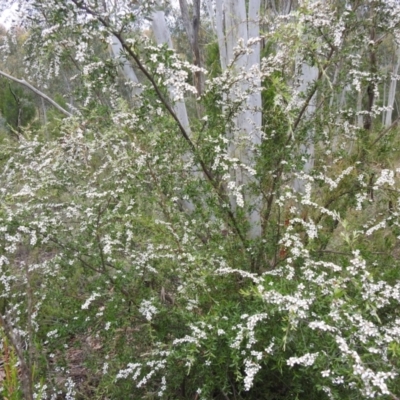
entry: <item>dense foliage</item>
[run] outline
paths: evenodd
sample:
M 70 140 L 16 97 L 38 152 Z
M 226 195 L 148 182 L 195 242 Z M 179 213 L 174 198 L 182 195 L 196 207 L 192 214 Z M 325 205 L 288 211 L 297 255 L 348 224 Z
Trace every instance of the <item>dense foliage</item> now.
M 98 2 L 93 0 L 32 0 L 21 4 L 23 30 L 12 29 L 1 36 L 2 70 L 30 82 L 40 93 L 29 93 L 24 85 L 0 79 L 0 113 L 7 122 L 0 127 L 0 334 L 2 342 L 2 396 L 8 399 L 308 399 L 397 399 L 400 395 L 400 252 L 400 172 L 396 105 L 397 57 L 400 44 L 400 4 L 395 0 L 296 2 L 206 1 L 201 13 L 201 30 L 196 30 L 198 0 L 187 11 L 194 25 L 191 30 L 181 1 L 182 18 L 168 3 L 145 1 Z M 14 122 L 20 106 L 9 97 L 25 102 L 24 121 Z M 55 100 L 58 110 L 44 104 L 41 93 Z M 184 43 L 192 48 L 185 54 L 175 52 Z M 16 60 L 26 67 L 13 70 Z M 245 29 L 240 14 L 248 15 Z M 23 40 L 23 48 L 12 46 Z

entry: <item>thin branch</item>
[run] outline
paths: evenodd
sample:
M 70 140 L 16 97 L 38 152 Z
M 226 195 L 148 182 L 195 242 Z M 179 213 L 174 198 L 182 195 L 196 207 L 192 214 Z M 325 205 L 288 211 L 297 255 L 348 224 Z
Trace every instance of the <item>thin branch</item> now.
M 378 141 L 379 141 L 388 133 L 395 127 L 396 127 L 400 120 L 400 117 L 398 117 L 391 125 L 382 131 L 382 132 L 373 143 L 372 146 L 376 145 Z
M 335 48 L 331 48 L 331 49 L 330 53 L 329 53 L 325 63 L 319 71 L 319 73 L 314 85 L 307 98 L 303 105 L 303 106 L 294 123 L 292 129 L 292 133 L 296 130 L 312 99 L 317 90 L 318 84 L 327 69 L 330 65 L 330 61 L 335 52 Z
M 48 102 L 56 108 L 67 117 L 72 117 L 72 114 L 66 110 L 49 97 L 38 89 L 25 80 L 23 79 L 19 79 L 4 72 L 0 70 L 0 75 L 5 77 L 6 78 L 22 85 L 28 88 Z

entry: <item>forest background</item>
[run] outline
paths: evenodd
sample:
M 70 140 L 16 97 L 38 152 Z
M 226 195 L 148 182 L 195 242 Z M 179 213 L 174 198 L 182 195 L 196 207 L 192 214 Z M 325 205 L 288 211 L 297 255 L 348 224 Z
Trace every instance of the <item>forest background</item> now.
M 399 129 L 400 3 L 396 0 L 202 0 L 158 1 L 124 0 L 28 0 L 18 4 L 18 17 L 9 30 L 0 28 L 0 278 L 1 396 L 5 399 L 277 399 L 399 399 L 400 311 Z M 2 1 L 3 9 L 14 3 Z

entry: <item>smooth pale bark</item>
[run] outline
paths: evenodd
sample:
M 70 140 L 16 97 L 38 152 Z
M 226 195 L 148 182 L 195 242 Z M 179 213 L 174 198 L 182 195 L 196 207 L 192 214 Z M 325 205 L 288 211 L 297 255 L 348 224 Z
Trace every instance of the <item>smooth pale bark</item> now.
M 163 11 L 154 11 L 152 14 L 152 27 L 153 31 L 157 44 L 161 45 L 163 44 L 167 44 L 169 48 L 173 49 L 173 46 L 169 30 L 166 23 L 165 19 L 165 15 Z M 182 126 L 186 132 L 187 132 L 189 136 L 191 131 L 188 117 L 185 103 L 183 101 L 179 101 L 174 103 L 173 107 L 177 117 Z M 173 88 L 169 88 L 169 92 L 172 92 Z
M 211 0 L 205 0 L 207 11 L 210 19 L 212 31 L 213 31 L 215 35 L 216 32 L 216 26 L 215 15 L 213 5 Z
M 190 43 L 192 44 L 194 37 L 193 28 L 192 24 L 190 20 L 189 11 L 188 7 L 187 0 L 179 0 L 180 8 L 184 26 Z
M 251 121 L 248 132 L 250 141 L 252 146 L 256 146 L 261 144 L 262 114 L 261 81 L 259 77 L 254 77 L 255 81 L 255 87 L 250 95 L 248 99 L 248 111 L 246 117 Z M 248 12 L 248 39 L 259 39 L 259 17 L 261 2 L 260 0 L 250 0 Z M 260 236 L 261 232 L 261 218 L 260 214 L 262 199 L 258 197 L 254 197 L 249 199 L 255 208 L 248 218 L 251 226 L 250 233 L 250 237 L 255 238 Z M 252 52 L 248 55 L 247 66 L 247 70 L 259 69 L 261 54 L 260 42 L 257 40 L 251 47 Z M 247 160 L 250 164 L 254 164 L 253 159 L 254 153 L 251 148 L 246 156 Z
M 47 112 L 43 97 L 42 99 L 41 97 L 41 105 L 43 116 L 43 125 L 45 132 L 46 139 L 49 140 L 49 135 L 47 127 L 48 120 L 47 119 Z
M 318 77 L 318 68 L 307 64 L 303 63 L 302 67 L 303 83 L 300 90 L 306 93 L 310 86 L 314 84 Z M 304 167 L 304 172 L 309 173 L 312 169 L 314 165 L 314 133 L 311 129 L 307 137 L 307 143 L 304 147 L 304 152 L 308 160 Z M 306 118 L 309 119 L 313 116 L 316 110 L 316 92 L 310 102 L 307 108 L 306 114 Z
M 250 0 L 248 14 L 246 10 L 246 2 L 234 0 L 216 0 L 216 7 L 217 35 L 220 49 L 221 66 L 223 70 L 229 67 L 234 75 L 244 74 L 252 68 L 257 69 L 260 62 L 260 44 L 256 43 L 251 46 L 252 54 L 247 54 L 247 47 L 249 38 L 259 38 L 259 22 L 260 0 Z M 255 72 L 250 92 L 245 100 L 245 108 L 233 119 L 234 125 L 233 132 L 226 132 L 231 141 L 228 150 L 230 157 L 239 159 L 242 164 L 252 167 L 254 166 L 254 146 L 261 144 L 261 134 L 260 134 L 262 119 L 261 109 L 262 109 L 260 88 L 261 84 L 260 79 Z M 261 233 L 261 219 L 260 215 L 261 199 L 244 192 L 246 204 L 251 205 L 253 209 L 248 216 L 250 227 L 249 238 L 258 238 Z M 238 187 L 243 185 L 245 187 L 254 181 L 247 171 L 236 170 L 230 172 Z M 240 94 L 249 91 L 250 87 L 248 80 L 242 79 L 237 85 L 236 89 Z M 231 196 L 231 210 L 236 211 L 236 202 L 234 196 Z M 246 50 L 241 54 L 235 54 L 235 47 L 242 47 Z M 234 97 L 228 100 L 235 101 Z
M 350 85 L 346 85 L 343 89 L 340 96 L 339 103 L 339 109 L 342 110 L 346 105 L 346 93 L 350 91 L 351 89 Z
M 250 0 L 249 4 L 248 17 L 248 39 L 254 38 L 258 38 L 260 33 L 260 12 L 261 0 Z M 252 47 L 253 52 L 248 56 L 248 65 L 252 66 L 260 63 L 260 43 L 258 40 Z
M 123 48 L 121 42 L 116 38 L 114 36 L 111 44 L 111 48 L 114 58 L 120 61 L 122 65 L 121 64 L 121 69 L 123 74 L 127 81 L 133 82 L 132 93 L 134 95 L 138 95 L 141 93 L 141 89 L 138 86 L 139 82 L 135 72 L 131 64 L 124 54 Z
M 339 63 L 336 67 L 334 73 L 333 80 L 332 78 L 331 86 L 333 86 L 334 87 L 337 83 L 338 78 L 341 66 L 341 63 Z M 334 105 L 335 100 L 339 102 L 339 96 L 331 96 L 329 103 L 329 107 L 332 108 Z
M 364 126 L 364 117 L 361 113 L 362 109 L 362 91 L 361 89 L 358 93 L 357 98 L 357 104 L 356 108 L 357 114 L 357 126 L 361 128 Z
M 337 96 L 337 106 L 338 110 L 343 110 L 346 106 L 347 105 L 346 94 L 352 90 L 350 85 L 346 85 L 342 90 Z M 339 146 L 339 142 L 337 134 L 332 137 L 332 149 L 333 151 L 337 151 Z M 336 118 L 336 123 L 339 125 L 344 122 L 341 116 L 339 112 Z M 331 109 L 334 105 L 333 102 L 334 96 L 332 96 L 329 105 Z M 332 82 L 332 85 L 335 86 L 336 82 Z
M 226 70 L 227 66 L 228 59 L 226 42 L 225 37 L 225 13 L 224 4 L 223 0 L 216 0 L 216 23 L 217 37 L 219 49 L 221 68 L 223 71 Z
M 393 71 L 391 81 L 389 88 L 388 98 L 387 105 L 388 108 L 386 112 L 384 125 L 385 127 L 389 127 L 392 123 L 392 113 L 393 111 L 396 92 L 397 84 L 397 76 L 399 71 L 400 65 L 400 48 L 398 48 L 396 52 L 397 58 L 397 62 L 393 69 Z
M 244 46 L 246 46 L 248 38 L 247 21 L 246 9 L 244 1 L 230 0 L 225 0 L 226 8 L 225 16 L 226 30 L 227 49 L 228 57 L 228 63 L 232 62 L 234 58 L 234 48 L 239 45 L 239 42 L 242 41 Z M 247 55 L 242 55 L 235 60 L 235 69 L 238 70 L 242 67 L 247 66 Z
M 258 90 L 249 96 L 249 108 L 252 113 L 252 118 L 254 125 L 254 132 L 252 136 L 252 143 L 257 145 L 261 144 L 261 136 L 258 130 L 262 124 L 262 106 L 261 91 Z M 259 14 L 260 12 L 261 0 L 250 0 L 249 4 L 248 27 L 248 39 L 254 39 L 259 37 L 259 28 L 260 18 Z M 248 69 L 259 67 L 261 55 L 260 41 L 257 40 L 257 42 L 251 46 L 252 53 L 248 55 Z M 258 78 L 256 82 L 256 87 L 261 88 L 261 80 Z
M 226 49 L 227 65 L 230 65 L 233 59 L 233 50 L 235 43 L 234 24 L 233 17 L 234 13 L 233 4 L 232 4 L 234 0 L 225 0 L 221 3 L 223 3 L 223 21 L 225 30 L 224 32 L 223 39 L 226 45 Z
M 203 64 L 201 56 L 199 41 L 199 36 L 201 19 L 200 12 L 200 0 L 193 0 L 194 13 L 193 20 L 193 46 L 192 44 L 193 49 L 194 59 L 195 65 L 201 68 L 203 67 Z M 195 73 L 196 79 L 196 85 L 199 95 L 203 94 L 205 86 L 205 77 L 203 71 L 199 71 Z
M 310 129 L 307 134 L 305 144 L 300 144 L 300 154 L 307 159 L 306 160 L 302 171 L 307 174 L 310 173 L 314 165 L 314 133 L 313 129 Z M 302 63 L 301 70 L 301 83 L 298 90 L 301 93 L 306 94 L 309 89 L 318 78 L 318 68 L 314 66 L 311 66 L 306 63 Z M 315 92 L 308 105 L 304 117 L 309 120 L 316 111 L 316 94 Z M 304 180 L 296 178 L 294 182 L 294 189 L 299 192 L 304 192 Z
M 165 19 L 165 15 L 163 11 L 155 11 L 152 15 L 152 27 L 153 31 L 157 44 L 162 45 L 167 44 L 170 49 L 173 49 L 173 46 L 169 30 Z M 186 106 L 184 101 L 178 101 L 173 104 L 174 111 L 180 123 L 188 136 L 191 137 L 191 132 Z M 180 203 L 183 209 L 188 212 L 192 212 L 195 207 L 191 202 L 185 200 L 181 200 Z M 187 161 L 191 158 L 189 153 L 184 156 L 184 160 Z M 168 90 L 171 98 L 173 97 L 172 95 L 173 87 L 169 87 Z M 195 175 L 199 175 L 198 173 L 194 173 Z
M 382 114 L 382 126 L 386 125 L 385 124 L 385 121 L 387 113 L 387 112 L 383 111 Z M 386 82 L 384 82 L 383 87 L 383 99 L 386 99 L 386 86 L 387 86 Z
M 169 30 L 166 23 L 165 18 L 165 13 L 162 11 L 154 11 L 152 14 L 152 28 L 157 44 L 167 44 L 169 48 L 173 49 L 173 46 Z

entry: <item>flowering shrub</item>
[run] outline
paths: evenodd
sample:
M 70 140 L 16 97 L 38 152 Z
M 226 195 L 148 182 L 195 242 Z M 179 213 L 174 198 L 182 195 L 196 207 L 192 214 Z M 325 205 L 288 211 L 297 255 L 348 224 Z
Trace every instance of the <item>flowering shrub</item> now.
M 69 72 L 65 59 L 73 59 L 76 66 L 74 104 L 64 119 L 60 116 L 44 127 L 29 126 L 20 130 L 17 140 L 6 138 L 1 141 L 0 200 L 0 323 L 5 341 L 20 364 L 18 398 L 68 399 L 147 398 L 192 399 L 363 399 L 368 398 L 397 399 L 399 392 L 400 318 L 399 242 L 400 234 L 396 126 L 382 127 L 377 118 L 386 109 L 377 102 L 385 69 L 375 61 L 382 42 L 371 36 L 371 27 L 397 42 L 400 11 L 396 2 L 374 2 L 346 7 L 337 2 L 301 3 L 291 14 L 258 21 L 268 33 L 246 40 L 226 33 L 226 57 L 210 76 L 200 65 L 192 65 L 174 52 L 167 39 L 157 44 L 143 34 L 142 19 L 150 17 L 162 25 L 161 13 L 152 2 L 122 3 L 115 9 L 100 11 L 95 2 L 36 1 L 30 2 L 33 21 L 25 46 L 37 54 L 26 63 L 33 82 L 47 81 L 54 87 L 62 70 Z M 190 79 L 202 73 L 207 77 L 201 97 Z M 118 41 L 122 53 L 110 55 L 106 47 Z M 357 89 L 365 103 L 372 98 L 372 104 L 357 109 Z M 263 56 L 253 64 L 252 57 L 266 41 Z M 362 68 L 366 58 L 373 61 L 372 69 Z M 225 1 L 226 10 L 241 3 Z

